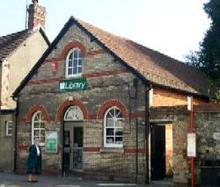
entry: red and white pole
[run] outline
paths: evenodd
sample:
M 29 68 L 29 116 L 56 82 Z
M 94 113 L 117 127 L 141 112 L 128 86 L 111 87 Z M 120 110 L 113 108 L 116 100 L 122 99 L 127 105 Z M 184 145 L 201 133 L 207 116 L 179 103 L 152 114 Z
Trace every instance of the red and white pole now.
M 193 101 L 193 97 L 190 97 L 190 102 L 187 104 L 191 106 L 189 107 L 188 105 L 188 107 L 190 110 L 190 121 L 189 134 L 194 135 L 193 138 L 194 136 L 193 140 L 188 140 L 188 157 L 190 158 L 191 172 L 191 187 L 195 187 L 195 165 L 196 149 L 196 132 L 194 124 L 194 114 Z M 190 144 L 194 144 L 195 145 L 190 145 Z

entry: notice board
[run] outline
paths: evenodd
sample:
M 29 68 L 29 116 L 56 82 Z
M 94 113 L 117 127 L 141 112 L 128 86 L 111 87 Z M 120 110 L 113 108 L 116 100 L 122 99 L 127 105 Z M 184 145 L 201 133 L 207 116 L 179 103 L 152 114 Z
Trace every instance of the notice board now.
M 46 134 L 46 142 L 45 151 L 48 153 L 57 153 L 58 151 L 58 135 L 57 131 L 47 131 Z

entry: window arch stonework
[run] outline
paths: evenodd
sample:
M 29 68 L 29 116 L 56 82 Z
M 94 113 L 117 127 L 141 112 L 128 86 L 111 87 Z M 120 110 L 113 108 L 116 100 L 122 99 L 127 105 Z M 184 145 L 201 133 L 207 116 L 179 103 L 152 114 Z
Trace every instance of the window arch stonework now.
M 97 115 L 97 119 L 104 119 L 104 116 L 107 110 L 112 107 L 114 106 L 118 108 L 121 111 L 123 118 L 128 118 L 129 114 L 129 113 L 125 105 L 120 101 L 115 99 L 110 99 L 112 100 L 108 100 L 104 102 L 98 110 Z
M 80 49 L 82 57 L 84 57 L 86 54 L 86 49 L 80 42 L 74 41 L 75 42 L 71 42 L 66 45 L 60 55 L 60 59 L 64 60 L 65 58 L 66 60 L 66 57 L 71 49 L 76 48 Z
M 28 110 L 24 118 L 25 122 L 30 122 L 32 121 L 32 117 L 35 112 L 40 111 L 42 112 L 43 119 L 46 121 L 50 121 L 50 117 L 47 110 L 45 106 L 41 105 L 32 105 Z
M 83 103 L 79 100 L 65 100 L 67 101 L 63 101 L 65 102 L 61 104 L 56 114 L 55 120 L 58 122 L 58 121 L 62 121 L 65 113 L 68 109 L 69 107 L 74 106 L 78 106 L 82 112 L 83 113 L 83 117 L 84 121 L 86 119 L 88 119 L 89 114 L 87 109 Z

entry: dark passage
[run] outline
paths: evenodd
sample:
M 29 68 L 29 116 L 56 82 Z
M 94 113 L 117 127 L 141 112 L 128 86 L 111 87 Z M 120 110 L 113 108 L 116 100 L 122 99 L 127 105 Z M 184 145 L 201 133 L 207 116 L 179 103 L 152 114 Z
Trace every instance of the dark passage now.
M 165 178 L 166 169 L 165 168 L 165 156 L 166 158 L 165 149 L 165 126 L 163 125 L 157 125 L 153 124 L 152 126 L 151 124 L 151 179 L 154 180 L 160 180 L 164 178 Z

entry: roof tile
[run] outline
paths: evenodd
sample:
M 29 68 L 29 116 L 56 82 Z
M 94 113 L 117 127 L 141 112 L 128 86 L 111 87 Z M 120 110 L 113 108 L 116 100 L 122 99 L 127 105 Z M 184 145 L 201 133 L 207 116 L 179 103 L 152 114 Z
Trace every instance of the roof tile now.
M 77 20 L 79 24 L 105 45 L 109 49 L 131 67 L 135 70 L 141 74 L 148 80 L 156 84 L 184 91 L 200 95 L 209 96 L 210 83 L 207 77 L 202 73 L 196 69 L 187 65 L 182 62 L 156 51 L 139 44 L 135 42 L 112 34 L 102 30 L 83 21 Z
M 24 41 L 28 38 L 31 33 L 27 30 L 23 30 L 18 32 L 10 34 L 11 35 L 1 36 L 0 39 L 0 61 L 2 61 L 9 55 Z

